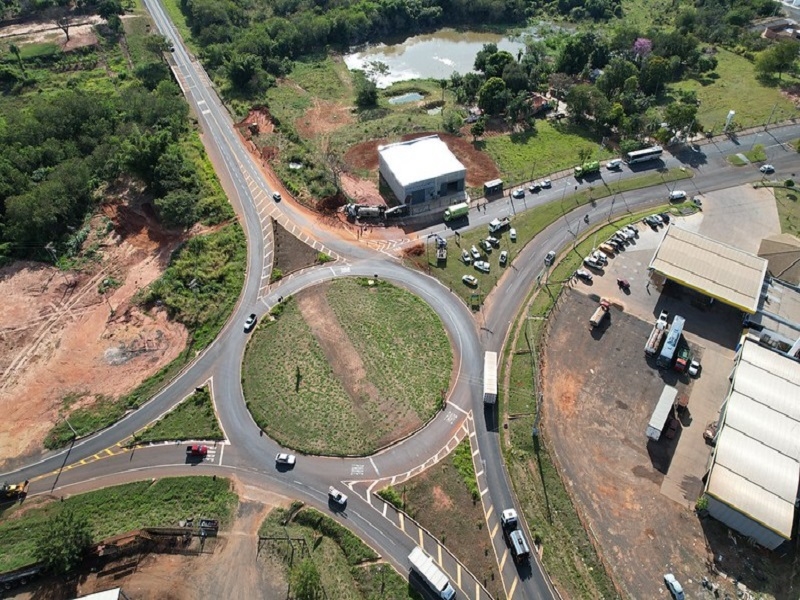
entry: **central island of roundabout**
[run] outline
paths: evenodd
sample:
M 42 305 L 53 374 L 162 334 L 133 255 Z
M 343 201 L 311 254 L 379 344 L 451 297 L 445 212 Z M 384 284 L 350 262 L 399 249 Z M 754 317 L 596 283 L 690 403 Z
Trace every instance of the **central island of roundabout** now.
M 442 409 L 449 388 L 453 364 L 453 350 L 440 318 L 424 301 L 406 290 L 384 281 L 365 278 L 342 278 L 308 288 L 278 304 L 253 333 L 247 347 L 242 367 L 242 386 L 247 405 L 255 421 L 263 431 L 281 445 L 306 454 L 337 456 L 369 455 L 420 429 Z

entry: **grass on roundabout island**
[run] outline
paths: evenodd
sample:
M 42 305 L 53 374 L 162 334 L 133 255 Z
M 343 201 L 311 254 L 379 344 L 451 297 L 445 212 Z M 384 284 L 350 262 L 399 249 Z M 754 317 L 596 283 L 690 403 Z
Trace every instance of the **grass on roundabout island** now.
M 197 390 L 152 425 L 135 434 L 130 445 L 165 441 L 196 440 L 216 441 L 223 440 L 224 436 L 217 419 L 210 393 L 209 388 L 205 386 Z
M 258 425 L 280 444 L 304 453 L 331 455 L 366 455 L 393 441 L 418 429 L 441 409 L 448 387 L 453 362 L 450 344 L 439 317 L 425 302 L 403 289 L 382 281 L 348 278 L 317 286 L 284 301 L 279 307 L 273 321 L 265 319 L 252 335 L 243 359 L 242 384 L 247 405 Z

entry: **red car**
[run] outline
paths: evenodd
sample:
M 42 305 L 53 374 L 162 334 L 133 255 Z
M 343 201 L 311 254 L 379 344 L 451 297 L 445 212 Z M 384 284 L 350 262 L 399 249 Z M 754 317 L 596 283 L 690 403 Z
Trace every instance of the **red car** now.
M 186 447 L 186 452 L 187 456 L 203 458 L 207 456 L 208 451 L 208 447 L 203 445 L 191 445 Z

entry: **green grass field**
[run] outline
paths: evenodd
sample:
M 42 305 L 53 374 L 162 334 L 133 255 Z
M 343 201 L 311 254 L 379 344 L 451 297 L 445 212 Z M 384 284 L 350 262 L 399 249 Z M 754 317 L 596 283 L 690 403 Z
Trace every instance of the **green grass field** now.
M 565 197 L 563 201 L 555 201 L 518 214 L 512 218 L 512 225 L 517 231 L 517 243 L 509 241 L 507 229 L 499 234 L 500 247 L 493 250 L 487 259 L 492 267 L 489 274 L 483 274 L 470 265 L 465 265 L 460 257 L 462 249 L 467 249 L 489 235 L 487 229 L 473 230 L 460 235 L 460 241 L 451 239 L 448 249 L 448 259 L 445 265 L 438 265 L 432 243 L 420 256 L 408 259 L 409 263 L 435 276 L 469 303 L 473 302 L 472 294 L 477 294 L 479 300 L 491 291 L 505 271 L 513 266 L 499 267 L 499 254 L 503 249 L 509 252 L 509 265 L 529 241 L 549 225 L 576 207 L 588 204 L 591 198 L 598 199 L 617 193 L 635 190 L 691 177 L 691 171 L 674 170 L 650 173 L 606 185 L 583 185 L 579 192 Z M 469 287 L 462 282 L 462 276 L 468 274 L 475 276 L 479 282 L 477 288 Z M 523 201 L 517 200 L 514 205 L 521 209 L 525 206 Z M 482 251 L 483 257 L 488 256 Z
M 546 120 L 536 120 L 536 131 L 517 134 L 492 136 L 477 142 L 496 163 L 507 186 L 512 186 L 552 173 L 573 167 L 580 164 L 579 151 L 583 149 L 592 151 L 592 160 L 601 160 L 613 156 L 612 152 L 599 146 L 600 139 L 591 139 L 583 129 L 567 124 L 554 124 Z
M 34 499 L 5 508 L 0 514 L 0 573 L 35 562 L 33 541 L 38 531 L 46 527 L 49 518 L 65 508 L 71 508 L 77 516 L 85 516 L 90 524 L 94 541 L 146 526 L 154 527 L 176 525 L 179 520 L 192 516 L 218 519 L 224 523 L 229 523 L 238 500 L 227 479 L 197 476 L 143 481 L 104 489 L 67 498 L 63 502 L 51 501 L 40 504 Z
M 452 362 L 450 346 L 437 315 L 423 302 L 404 290 L 382 282 L 370 288 L 360 280 L 340 279 L 327 287 L 326 300 L 362 362 L 365 372 L 363 381 L 352 382 L 360 391 L 371 385 L 377 389 L 377 398 L 366 391 L 354 399 L 335 375 L 319 343 L 300 312 L 296 299 L 289 298 L 275 322 L 263 321 L 253 334 L 243 361 L 243 389 L 249 407 L 257 423 L 281 444 L 308 453 L 337 455 L 368 454 L 408 429 L 421 426 L 441 408 L 441 394 L 447 390 Z
M 153 425 L 136 434 L 133 443 L 137 444 L 164 441 L 195 440 L 223 440 L 224 437 L 216 416 L 208 387 L 203 387 L 200 391 L 196 391 Z
M 798 114 L 791 101 L 781 93 L 780 88 L 767 86 L 759 82 L 755 76 L 752 63 L 743 57 L 718 47 L 717 55 L 718 66 L 714 74 L 706 74 L 671 85 L 670 90 L 695 91 L 700 102 L 697 118 L 704 129 L 719 133 L 724 126 L 726 117 L 730 110 L 736 111 L 734 122 L 743 128 L 765 124 L 772 114 L 771 123 L 783 121 Z
M 796 236 L 800 236 L 800 190 L 793 188 L 775 187 L 773 190 L 775 194 L 782 233 L 788 233 Z
M 259 529 L 259 536 L 278 538 L 268 541 L 264 546 L 264 551 L 282 560 L 288 574 L 291 570 L 293 559 L 295 565 L 309 556 L 319 574 L 326 598 L 340 600 L 421 600 L 420 596 L 410 588 L 407 579 L 385 562 L 378 562 L 379 556 L 351 532 L 327 516 L 313 509 L 307 508 L 299 510 L 291 519 L 286 521 L 301 505 L 297 502 L 288 510 L 275 508 L 267 517 Z M 285 541 L 286 536 L 296 539 L 291 544 Z M 306 543 L 296 541 L 301 537 Z

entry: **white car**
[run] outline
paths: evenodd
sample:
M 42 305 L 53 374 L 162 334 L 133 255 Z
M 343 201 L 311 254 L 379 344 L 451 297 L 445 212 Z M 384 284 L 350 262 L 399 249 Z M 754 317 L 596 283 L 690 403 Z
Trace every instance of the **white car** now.
M 503 250 L 500 254 L 499 257 L 499 262 L 500 266 L 504 266 L 507 264 L 508 260 L 508 251 Z
M 545 265 L 548 266 L 552 265 L 556 256 L 556 255 L 555 251 L 549 251 L 544 260 Z
M 485 273 L 489 273 L 490 269 L 490 263 L 485 261 L 479 260 L 474 262 L 474 267 L 478 270 Z
M 664 575 L 664 580 L 667 587 L 673 596 L 675 600 L 685 600 L 684 592 L 680 583 L 678 582 L 673 574 L 669 573 L 669 574 Z
M 518 241 L 517 240 L 517 232 L 515 228 L 511 228 L 509 231 L 509 239 L 514 242 Z
M 469 275 L 464 275 L 462 278 L 462 282 L 466 285 L 468 286 L 475 287 L 478 285 L 478 280 L 475 276 Z
M 274 192 L 272 195 L 273 200 L 276 202 L 280 202 L 282 199 L 281 194 L 278 192 Z
M 488 240 L 484 239 L 485 240 L 481 240 L 479 244 L 484 251 L 489 255 L 492 251 L 492 245 Z
M 244 326 L 244 331 L 249 332 L 255 327 L 257 320 L 256 314 L 250 314 L 246 320 Z
M 691 377 L 697 377 L 700 369 L 700 364 L 696 359 L 691 360 L 691 361 L 687 371 Z
M 616 170 L 621 168 L 623 160 L 618 158 L 619 159 L 613 159 L 609 161 L 606 165 L 607 169 L 612 170 Z
M 481 259 L 482 255 L 481 254 L 478 250 L 475 245 L 473 245 L 470 250 L 471 255 L 473 260 L 477 261 Z
M 342 508 L 346 506 L 348 498 L 347 496 L 330 485 L 328 493 L 329 502 L 330 502 Z
M 686 199 L 687 195 L 686 191 L 680 190 L 674 190 L 669 193 L 668 199 L 671 201 L 675 201 L 682 200 Z
M 590 256 L 585 258 L 583 262 L 585 266 L 598 270 L 602 271 L 604 266 Z
M 525 191 L 523 188 L 519 188 L 515 190 L 514 190 L 512 194 L 512 198 L 515 199 L 523 199 L 525 196 Z
M 608 260 L 608 255 L 606 254 L 600 250 L 594 250 L 592 254 L 592 258 L 603 264 L 607 264 Z
M 623 229 L 632 233 L 634 237 L 638 237 L 639 236 L 639 232 L 638 228 L 633 225 L 630 224 L 626 226 Z M 663 216 L 662 219 L 663 221 Z
M 584 269 L 579 269 L 575 271 L 575 277 L 576 277 L 586 282 L 591 282 L 593 279 L 593 275 L 588 271 Z
M 284 466 L 292 467 L 296 464 L 296 459 L 295 455 L 284 453 L 278 453 L 275 460 L 277 467 Z
M 492 245 L 492 246 L 496 248 L 500 246 L 500 241 L 497 237 L 490 236 L 485 239 Z
M 472 259 L 472 258 L 468 250 L 464 249 L 463 248 L 461 255 L 462 260 L 465 264 L 469 265 L 471 263 Z
M 766 164 L 761 166 L 759 170 L 763 174 L 769 174 L 774 172 L 775 170 L 774 166 L 770 164 Z
M 551 188 L 552 184 L 550 179 L 545 179 L 541 182 L 541 186 L 544 188 Z

